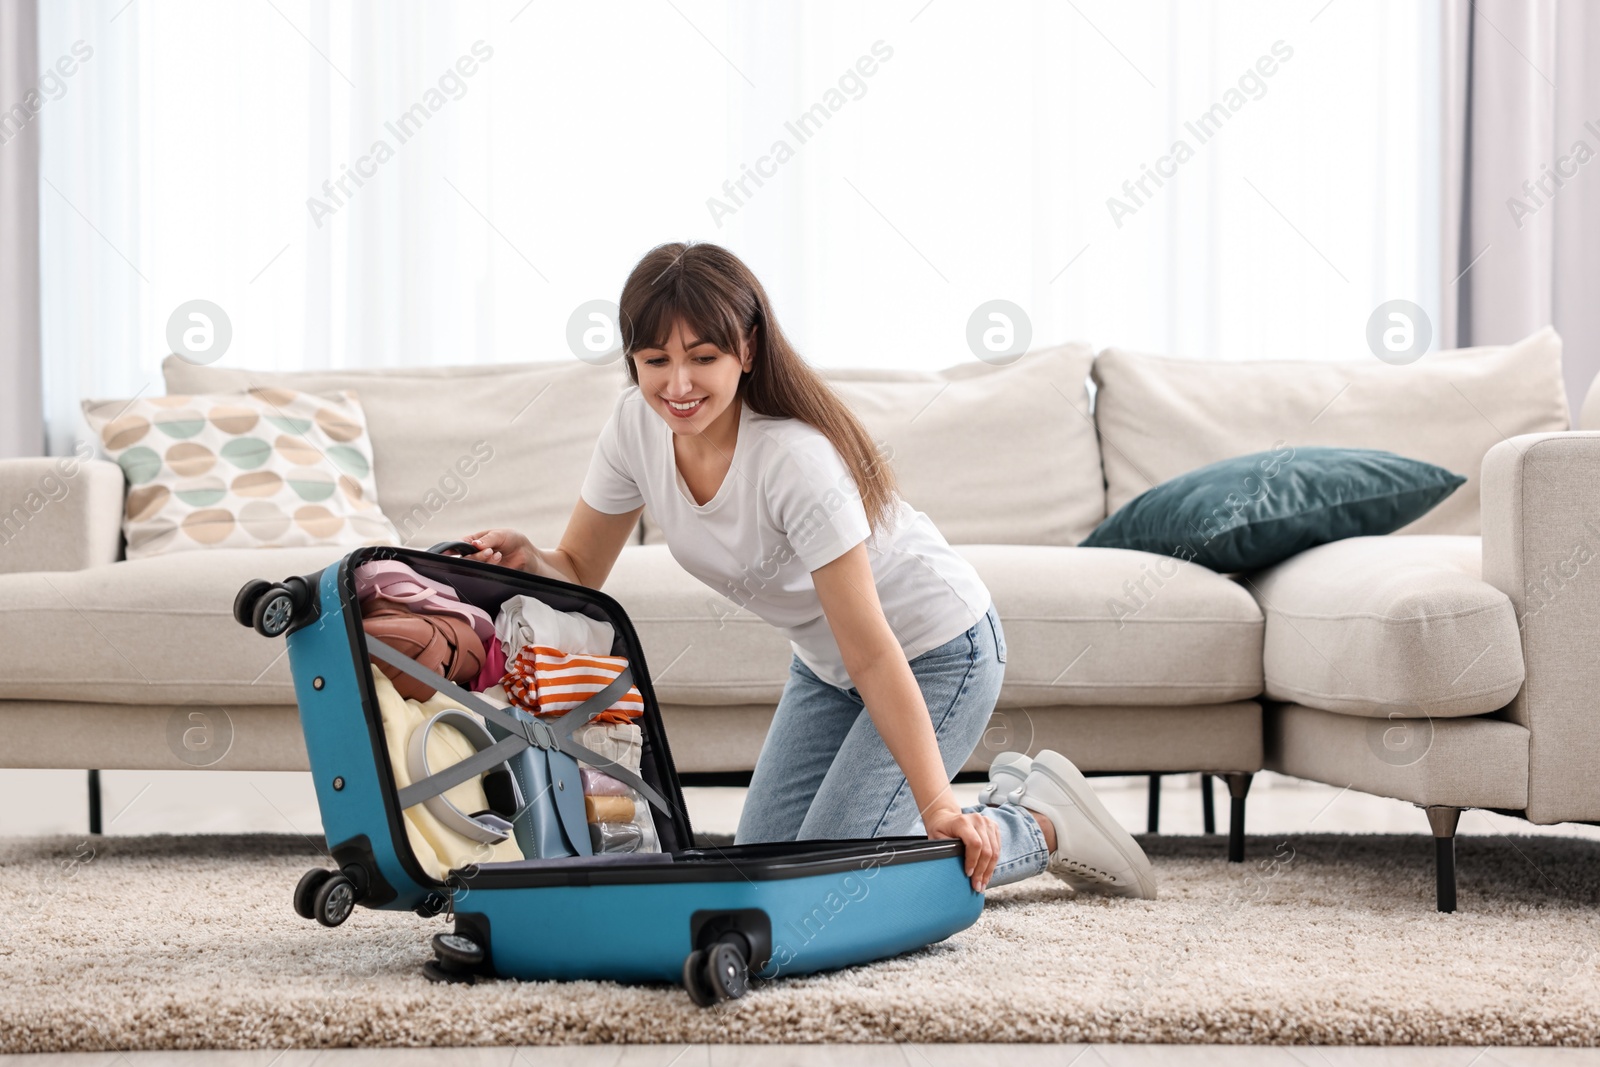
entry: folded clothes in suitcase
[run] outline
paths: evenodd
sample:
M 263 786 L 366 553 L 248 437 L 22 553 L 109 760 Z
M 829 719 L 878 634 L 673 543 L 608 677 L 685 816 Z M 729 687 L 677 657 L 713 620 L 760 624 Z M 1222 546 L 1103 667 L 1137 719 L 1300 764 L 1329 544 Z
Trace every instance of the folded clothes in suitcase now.
M 964 874 L 960 841 L 907 837 L 697 847 L 638 635 L 620 604 L 600 591 L 460 558 L 473 547 L 450 541 L 428 550 L 365 546 L 315 574 L 249 582 L 235 600 L 235 619 L 270 638 L 284 634 L 328 850 L 337 867 L 310 869 L 293 891 L 296 911 L 331 928 L 345 922 L 356 905 L 452 918 L 454 930 L 435 934 L 425 973 L 436 981 L 470 981 L 477 977 L 681 982 L 699 1005 L 744 993 L 750 981 L 841 967 L 918 949 L 972 925 L 984 904 Z M 491 616 L 511 597 L 525 596 L 613 627 L 616 655 L 628 664 L 609 685 L 558 718 L 532 715 L 467 690 L 364 632 L 353 571 L 372 560 L 399 560 Z M 431 746 L 425 730 L 399 776 L 392 763 L 374 682 L 393 671 L 457 706 L 441 709 L 430 722 L 454 731 L 451 747 Z M 439 825 L 484 844 L 482 856 L 436 877 L 419 863 L 404 824 L 406 810 L 428 810 Z M 606 732 L 635 728 L 584 726 L 632 686 L 641 697 L 637 772 L 612 758 Z M 589 820 L 589 814 L 621 815 L 620 799 L 648 809 L 657 851 L 595 852 L 595 841 L 627 822 Z M 541 797 L 544 839 L 563 843 L 517 860 L 495 859 L 492 847 L 516 834 L 516 822 Z M 455 786 L 481 780 L 488 808 L 465 812 L 445 797 Z M 471 755 L 434 767 L 428 753 L 470 750 Z M 605 778 L 621 785 L 587 797 L 583 786 Z

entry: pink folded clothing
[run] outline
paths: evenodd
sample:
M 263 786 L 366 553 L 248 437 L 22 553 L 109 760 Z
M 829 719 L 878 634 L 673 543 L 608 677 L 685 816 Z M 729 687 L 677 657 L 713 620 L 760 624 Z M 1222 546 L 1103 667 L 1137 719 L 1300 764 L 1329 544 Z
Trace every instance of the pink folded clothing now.
M 579 768 L 582 784 L 582 790 L 585 795 L 596 796 L 628 796 L 631 792 L 630 787 L 594 768 L 580 764 Z
M 358 600 L 366 613 L 374 599 L 400 604 L 415 614 L 451 615 L 469 624 L 485 647 L 497 641 L 494 622 L 482 608 L 462 601 L 454 588 L 447 584 L 425 578 L 405 563 L 395 560 L 374 560 L 362 564 L 354 570 L 354 582 Z
M 480 692 L 498 685 L 504 676 L 507 661 L 504 651 L 498 639 L 492 639 L 485 643 L 485 655 L 481 671 L 470 687 L 473 692 Z

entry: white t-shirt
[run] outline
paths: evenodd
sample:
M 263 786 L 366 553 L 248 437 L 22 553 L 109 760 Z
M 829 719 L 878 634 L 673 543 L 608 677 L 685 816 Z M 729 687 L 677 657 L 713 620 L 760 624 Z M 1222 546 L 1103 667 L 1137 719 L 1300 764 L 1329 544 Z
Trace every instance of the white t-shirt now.
M 622 391 L 600 436 L 581 490 L 582 499 L 598 511 L 617 515 L 647 504 L 676 561 L 704 584 L 786 633 L 795 654 L 820 678 L 844 689 L 853 687 L 809 574 L 865 540 L 877 592 L 887 620 L 909 660 L 954 638 L 982 619 L 992 597 L 970 563 L 951 548 L 929 518 L 898 497 L 895 523 L 868 540 L 871 529 L 849 468 L 824 433 L 802 420 L 761 416 L 741 401 L 739 428 L 731 466 L 714 498 L 697 506 L 676 465 L 672 430 L 631 385 Z

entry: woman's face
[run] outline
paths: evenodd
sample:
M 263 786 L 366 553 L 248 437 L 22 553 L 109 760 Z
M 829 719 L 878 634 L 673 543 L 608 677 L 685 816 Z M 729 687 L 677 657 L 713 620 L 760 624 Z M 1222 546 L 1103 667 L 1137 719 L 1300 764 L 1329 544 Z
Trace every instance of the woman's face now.
M 695 435 L 703 432 L 728 411 L 736 395 L 741 375 L 750 368 L 749 339 L 741 339 L 741 351 L 737 354 L 721 352 L 713 343 L 694 337 L 682 318 L 675 320 L 664 348 L 639 348 L 634 355 L 641 395 L 678 435 Z

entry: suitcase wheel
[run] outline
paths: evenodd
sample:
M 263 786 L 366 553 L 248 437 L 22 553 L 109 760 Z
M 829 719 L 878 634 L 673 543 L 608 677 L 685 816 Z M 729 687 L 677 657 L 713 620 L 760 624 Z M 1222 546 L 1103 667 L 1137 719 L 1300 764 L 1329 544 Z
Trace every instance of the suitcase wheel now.
M 291 591 L 281 585 L 272 585 L 258 594 L 252 609 L 252 623 L 257 632 L 266 637 L 272 638 L 282 635 L 291 625 L 295 611 L 295 601 Z
M 716 1003 L 718 998 L 710 988 L 709 980 L 705 973 L 705 950 L 695 949 L 686 957 L 683 970 L 682 982 L 692 1002 L 701 1007 L 708 1007 Z
M 474 939 L 459 933 L 436 933 L 432 939 L 432 945 L 439 960 L 443 963 L 470 970 L 482 964 L 485 958 L 484 950 Z
M 454 983 L 474 983 L 476 970 L 484 963 L 486 954 L 482 946 L 472 937 L 459 933 L 441 933 L 433 935 L 432 945 L 437 957 L 423 964 L 424 975 L 431 981 Z
M 723 940 L 715 943 L 707 951 L 706 967 L 712 988 L 724 999 L 733 999 L 743 996 L 749 989 L 748 962 L 741 948 L 731 941 Z
M 721 1000 L 742 997 L 749 989 L 749 974 L 748 961 L 742 946 L 731 940 L 717 940 L 705 949 L 696 949 L 686 957 L 683 972 L 683 985 L 694 1003 L 702 1007 L 709 1007 Z
M 312 919 L 316 917 L 314 901 L 315 895 L 325 881 L 336 872 L 325 868 L 313 868 L 306 871 L 299 880 L 293 892 L 293 904 L 295 912 L 304 919 Z
M 297 914 L 306 919 L 315 919 L 326 926 L 333 927 L 340 925 L 347 919 L 363 894 L 349 876 L 342 871 L 323 868 L 313 868 L 306 871 L 298 881 L 293 893 L 293 906 Z
M 253 627 L 253 613 L 256 602 L 262 593 L 271 587 L 271 583 L 263 579 L 253 579 L 240 588 L 233 606 L 233 616 L 238 623 L 246 628 Z
M 355 884 L 343 872 L 330 872 L 311 896 L 313 917 L 324 926 L 336 927 L 344 922 L 353 910 L 357 897 Z
M 472 972 L 453 970 L 442 964 L 440 960 L 431 959 L 424 962 L 422 969 L 424 975 L 430 982 L 447 983 L 461 983 L 472 984 L 476 981 Z

